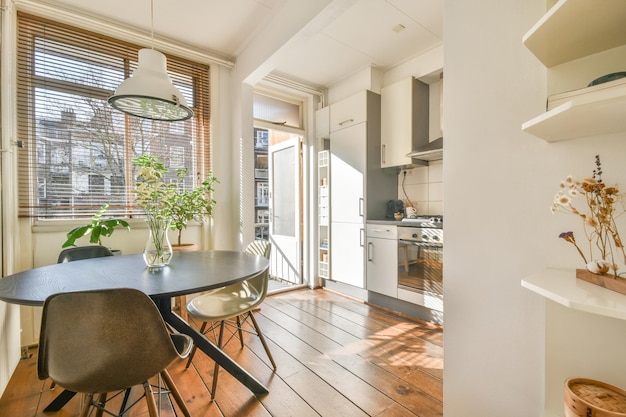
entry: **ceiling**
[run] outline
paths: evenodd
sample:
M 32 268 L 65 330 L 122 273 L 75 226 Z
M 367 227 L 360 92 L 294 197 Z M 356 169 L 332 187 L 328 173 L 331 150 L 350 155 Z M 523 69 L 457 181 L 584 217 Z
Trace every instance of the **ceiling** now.
M 369 66 L 386 70 L 443 43 L 443 0 L 333 0 L 313 21 L 294 35 L 298 42 L 287 42 L 273 54 L 270 69 L 274 74 L 316 87 L 326 88 L 346 77 Z M 153 21 L 155 37 L 166 38 L 226 59 L 236 60 L 255 37 L 263 33 L 273 16 L 289 1 L 316 1 L 312 0 L 154 0 Z M 96 15 L 110 21 L 145 32 L 151 31 L 150 0 L 55 0 L 44 1 L 88 15 Z

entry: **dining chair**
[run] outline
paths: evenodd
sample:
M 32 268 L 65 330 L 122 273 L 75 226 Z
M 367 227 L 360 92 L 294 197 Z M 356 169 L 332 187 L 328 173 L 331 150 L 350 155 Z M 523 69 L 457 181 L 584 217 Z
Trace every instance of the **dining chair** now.
M 207 292 L 191 300 L 187 305 L 187 310 L 190 316 L 202 322 L 200 331 L 204 334 L 217 331 L 217 347 L 222 348 L 237 334 L 243 349 L 244 345 L 243 332 L 254 334 L 258 336 L 274 370 L 276 370 L 276 365 L 266 341 L 254 316 L 254 311 L 264 300 L 267 294 L 269 275 L 269 266 L 266 270 L 244 281 L 235 283 L 222 288 Z M 255 240 L 248 245 L 243 252 L 263 256 L 269 259 L 271 251 L 271 242 L 263 240 Z M 214 399 L 218 380 L 219 365 L 215 363 L 212 385 L 211 398 Z M 236 329 L 224 343 L 224 331 L 226 323 Z M 196 349 L 195 345 L 187 361 L 186 369 L 190 366 Z
M 96 409 L 96 415 L 108 414 L 119 417 L 126 413 L 136 402 L 114 414 L 107 405 L 107 393 L 122 392 L 136 385 L 143 385 L 149 416 L 157 417 L 157 410 L 153 388 L 148 379 L 158 376 L 170 393 L 184 416 L 190 417 L 187 407 L 166 368 L 175 360 L 188 356 L 193 345 L 191 338 L 186 335 L 170 333 L 153 301 L 144 293 L 136 289 L 120 288 L 54 294 L 46 299 L 43 309 L 38 358 L 38 377 L 42 380 L 50 377 L 60 386 L 70 391 L 88 395 L 79 417 L 86 417 L 91 409 Z
M 57 263 L 61 263 L 93 258 L 109 256 L 114 256 L 113 252 L 109 248 L 99 245 L 88 245 L 86 246 L 70 247 L 65 249 L 60 252 L 58 258 Z
M 62 250 L 58 256 L 57 263 L 63 263 L 86 259 L 110 256 L 115 256 L 109 248 L 99 245 L 88 245 L 86 246 L 70 247 Z M 50 389 L 54 389 L 56 385 L 53 380 L 50 385 Z

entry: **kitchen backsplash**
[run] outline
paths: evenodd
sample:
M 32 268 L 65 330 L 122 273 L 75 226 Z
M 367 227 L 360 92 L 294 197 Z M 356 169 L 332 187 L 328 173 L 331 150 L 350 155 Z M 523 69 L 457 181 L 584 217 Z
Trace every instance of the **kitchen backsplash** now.
M 443 215 L 443 160 L 438 161 L 431 161 L 428 166 L 413 168 L 406 171 L 406 176 L 404 179 L 404 190 L 402 190 L 402 183 L 404 175 L 404 171 L 400 172 L 398 178 L 398 198 L 406 202 L 407 198 L 404 191 L 416 209 L 418 214 Z

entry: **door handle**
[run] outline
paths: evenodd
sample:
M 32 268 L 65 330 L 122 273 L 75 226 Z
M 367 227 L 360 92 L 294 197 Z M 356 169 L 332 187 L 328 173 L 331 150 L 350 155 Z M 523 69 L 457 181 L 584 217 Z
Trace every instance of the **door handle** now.
M 367 253 L 368 261 L 373 261 L 373 244 L 372 242 L 368 242 Z

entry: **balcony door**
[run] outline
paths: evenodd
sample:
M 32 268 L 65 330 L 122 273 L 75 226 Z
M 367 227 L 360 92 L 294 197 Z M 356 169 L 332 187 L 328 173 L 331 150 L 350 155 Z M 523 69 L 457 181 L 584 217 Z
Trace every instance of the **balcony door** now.
M 270 144 L 268 151 L 269 171 L 269 228 L 270 240 L 273 244 L 272 253 L 272 275 L 282 280 L 297 284 L 302 283 L 302 212 L 301 208 L 302 194 L 301 148 L 302 140 L 300 135 L 291 133 L 282 132 L 272 137 L 281 137 L 286 139 L 275 144 Z

